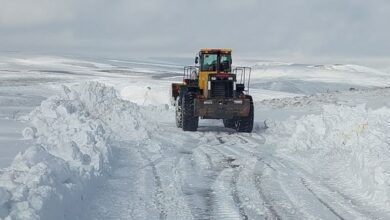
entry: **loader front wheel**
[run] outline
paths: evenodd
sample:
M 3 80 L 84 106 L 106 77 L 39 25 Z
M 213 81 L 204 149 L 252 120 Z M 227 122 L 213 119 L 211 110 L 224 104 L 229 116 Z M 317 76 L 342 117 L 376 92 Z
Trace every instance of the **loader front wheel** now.
M 199 119 L 199 117 L 198 116 L 194 116 L 194 100 L 196 96 L 195 94 L 189 93 L 185 95 L 184 96 L 182 100 L 181 113 L 182 111 L 182 127 L 183 131 L 196 131 L 198 127 Z

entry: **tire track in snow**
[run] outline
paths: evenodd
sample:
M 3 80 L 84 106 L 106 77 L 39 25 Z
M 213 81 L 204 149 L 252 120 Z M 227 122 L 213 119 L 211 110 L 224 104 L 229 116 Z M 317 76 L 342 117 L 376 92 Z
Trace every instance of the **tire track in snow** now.
M 217 219 L 224 219 L 228 218 L 239 219 L 249 219 L 244 210 L 238 194 L 237 183 L 238 172 L 236 168 L 240 167 L 233 163 L 236 159 L 230 155 L 227 155 L 226 152 L 221 152 L 218 148 L 225 144 L 225 139 L 221 136 L 211 137 L 220 143 L 216 145 L 211 145 L 207 142 L 200 145 L 196 148 L 196 151 L 204 154 L 207 159 L 209 166 L 204 170 L 202 175 L 205 176 L 205 172 L 209 167 L 209 171 L 213 172 L 213 176 L 209 179 L 214 182 L 210 184 L 211 186 L 210 192 L 215 196 L 208 197 L 208 206 L 211 207 L 208 211 L 214 214 L 208 213 L 208 217 L 203 219 L 208 219 L 213 217 Z M 212 142 L 214 140 L 208 140 Z M 194 162 L 198 162 L 195 159 Z
M 216 180 L 212 186 L 212 188 L 215 193 L 215 201 L 213 201 L 215 208 L 213 211 L 213 215 L 215 219 L 241 219 L 241 214 L 236 203 L 233 198 L 231 184 L 233 176 L 233 172 L 234 172 L 233 168 L 229 168 L 223 170 Z
M 209 145 L 207 141 L 199 144 L 193 148 L 192 156 L 186 155 L 180 158 L 183 170 L 187 170 L 181 175 L 190 175 L 192 180 L 196 179 L 197 181 L 192 181 L 191 184 L 185 183 L 182 187 L 184 192 L 187 192 L 187 199 L 192 211 L 194 217 L 198 219 L 213 219 L 218 211 L 216 193 L 215 189 L 213 187 L 221 173 L 227 167 L 221 167 L 220 165 L 221 161 L 227 160 L 224 154 L 219 152 Z M 193 135 L 200 139 L 207 139 L 205 133 Z M 184 178 L 185 180 L 189 180 L 191 178 Z M 202 182 L 202 185 L 198 182 Z M 201 200 L 201 204 L 199 204 Z
M 238 172 L 239 165 L 232 163 L 237 160 L 234 156 L 233 158 L 232 155 L 228 155 L 220 150 L 215 148 L 211 148 L 219 153 L 223 156 L 224 160 L 220 162 L 224 162 L 227 163 L 221 166 L 223 166 L 222 171 L 220 175 L 224 175 L 223 173 L 227 169 L 232 170 L 230 175 L 229 184 L 229 188 L 225 191 L 230 191 L 226 194 L 231 194 L 231 198 L 233 201 L 235 206 L 238 210 L 239 216 L 240 214 L 240 219 L 245 219 L 245 220 L 249 219 L 247 214 L 246 214 L 244 209 L 240 198 L 238 194 L 237 184 L 237 180 L 239 175 L 239 170 Z M 229 211 L 225 209 L 220 210 L 218 214 L 218 215 L 221 214 L 226 217 L 229 218 L 230 215 L 235 216 L 233 213 L 237 212 L 232 207 L 230 211 Z M 220 141 L 221 145 L 220 147 L 226 142 L 222 140 L 222 137 L 221 137 L 216 138 Z M 215 201 L 216 204 L 219 201 Z M 220 190 L 215 190 L 218 191 Z
M 386 219 L 390 219 L 389 213 L 387 211 L 387 213 L 383 211 L 377 210 L 374 208 L 367 206 L 367 204 L 362 204 L 361 202 L 354 199 L 348 196 L 336 189 L 326 184 L 323 185 L 329 190 L 329 191 L 334 193 L 341 197 L 344 201 L 348 201 L 352 206 L 350 207 L 352 208 L 356 211 L 361 213 L 365 215 L 365 216 L 369 216 L 370 219 L 381 219 L 385 218 L 382 216 L 387 216 Z
M 318 196 L 308 185 L 305 180 L 301 177 L 300 179 L 302 183 L 308 191 L 312 193 L 318 200 L 321 204 L 322 204 L 330 211 L 341 220 L 345 220 L 345 218 L 344 218 L 338 213 L 337 213 L 335 209 L 334 209 L 327 203 Z
M 266 219 L 269 219 L 282 220 L 281 216 L 276 210 L 270 201 L 265 194 L 260 184 L 262 177 L 262 175 L 260 174 L 258 175 L 254 175 L 254 180 L 256 187 L 258 191 L 265 203 L 264 205 L 267 209 L 270 212 L 267 214 L 271 215 Z
M 234 175 L 233 176 L 231 184 L 232 192 L 233 199 L 235 203 L 238 207 L 239 211 L 240 214 L 242 219 L 247 220 L 249 219 L 247 214 L 245 212 L 244 208 L 243 208 L 241 200 L 238 193 L 237 182 L 237 180 L 239 176 L 239 171 L 235 171 Z
M 148 166 L 151 167 L 154 179 L 155 187 L 156 185 L 155 194 L 155 202 L 156 206 L 159 211 L 159 219 L 162 220 L 166 220 L 167 216 L 167 212 L 163 202 L 164 194 L 162 187 L 162 184 L 161 179 L 157 172 L 156 165 L 155 167 L 155 162 L 150 159 L 145 153 L 144 151 L 140 150 L 138 150 L 138 151 L 144 160 L 148 161 Z M 138 147 L 138 149 L 141 149 L 141 147 Z
M 123 219 L 158 219 L 159 213 L 155 208 L 156 208 L 154 201 L 147 198 L 153 198 L 154 193 L 149 190 L 154 187 L 152 182 L 147 180 L 154 178 L 153 177 L 149 167 L 143 168 L 142 164 L 146 163 L 139 151 L 133 147 L 136 143 L 132 144 L 121 142 L 119 142 L 113 145 L 112 153 L 115 160 L 112 164 L 112 171 L 106 181 L 102 182 L 97 191 L 88 201 L 85 208 L 85 212 L 80 217 L 75 219 L 95 220 L 98 219 L 116 220 Z M 134 166 L 134 170 L 130 168 Z
M 212 149 L 223 155 L 224 159 L 227 163 L 226 167 L 229 167 L 224 169 L 233 169 L 233 173 L 230 182 L 230 192 L 236 208 L 237 208 L 240 215 L 240 219 L 259 219 L 263 218 L 258 212 L 252 210 L 250 215 L 246 213 L 246 209 L 244 205 L 240 196 L 240 190 L 238 187 L 237 182 L 239 179 L 242 171 L 247 171 L 247 167 L 242 167 L 240 159 L 242 158 L 243 154 L 239 152 L 232 149 L 243 142 L 248 143 L 246 140 L 240 139 L 241 143 L 237 143 L 236 135 L 231 136 L 231 133 L 227 136 L 223 136 L 217 137 L 218 141 L 219 141 L 220 145 L 216 146 L 211 146 Z M 249 193 L 246 193 L 249 197 L 244 198 L 248 200 L 251 198 L 252 202 L 258 204 L 262 204 L 259 199 L 260 198 L 256 198 L 255 199 L 256 195 L 249 195 Z M 253 188 L 249 185 L 246 185 L 245 188 Z M 251 158 L 254 155 L 250 155 Z M 246 181 L 245 184 L 249 184 Z M 241 194 L 245 194 L 242 191 Z
M 369 206 L 363 202 L 356 198 L 354 199 L 341 192 L 337 188 L 337 183 L 330 184 L 330 182 L 319 179 L 318 176 L 313 173 L 306 170 L 304 166 L 300 165 L 300 161 L 290 160 L 291 159 L 288 155 L 284 156 L 279 155 L 272 157 L 275 162 L 280 162 L 280 165 L 287 167 L 293 171 L 297 179 L 304 179 L 306 184 L 300 181 L 307 191 L 313 194 L 313 197 L 317 197 L 318 201 L 325 207 L 334 211 L 339 215 L 338 218 L 341 217 L 345 219 L 382 219 L 386 216 L 389 217 L 389 213 L 385 210 L 381 210 L 377 209 L 373 206 Z M 254 139 L 252 137 L 247 139 L 251 141 Z M 328 184 L 335 185 L 333 187 Z M 310 190 L 307 188 L 309 186 Z
M 211 215 L 212 208 L 212 199 L 213 195 L 211 190 L 209 186 L 209 181 L 207 173 L 201 173 L 197 166 L 196 161 L 192 155 L 186 155 L 182 157 L 178 163 L 178 167 L 184 172 L 180 172 L 181 179 L 181 190 L 184 194 L 188 205 L 191 211 L 192 216 L 198 219 L 210 219 Z
M 249 137 L 246 141 L 245 139 L 246 145 L 225 145 L 224 148 L 227 148 L 228 151 L 236 155 L 245 156 L 244 158 L 253 158 L 256 162 L 265 166 L 274 172 L 279 173 L 279 168 L 283 169 L 285 168 L 283 164 L 275 163 L 272 161 L 268 162 L 264 159 L 269 157 L 274 158 L 268 151 L 262 152 L 260 151 L 256 152 L 255 150 L 256 146 L 258 146 L 261 144 L 255 142 L 253 138 Z M 276 210 L 280 208 L 286 209 L 278 206 L 284 203 L 290 207 L 295 207 L 297 210 L 296 204 L 295 204 L 288 200 L 289 195 L 279 194 L 278 197 L 279 197 L 276 201 L 283 202 L 275 207 L 273 200 L 275 199 L 273 193 L 271 193 L 271 197 L 264 192 L 262 184 L 262 173 L 265 168 L 259 168 L 254 176 L 254 180 L 258 193 L 260 194 L 261 200 L 263 200 L 265 208 L 268 210 L 268 218 L 275 219 L 282 219 L 282 214 Z M 289 219 L 291 218 L 290 214 L 286 213 Z M 279 192 L 284 192 L 281 188 Z M 240 134 L 236 135 L 239 136 Z
M 227 135 L 219 136 L 215 137 L 220 144 L 216 145 L 209 146 L 211 149 L 223 155 L 225 161 L 228 161 L 228 164 L 232 162 L 242 158 L 246 160 L 249 158 L 256 158 L 256 160 L 264 164 L 268 164 L 267 166 L 272 167 L 272 166 L 265 162 L 253 151 L 242 148 L 239 146 L 243 143 L 249 147 L 248 144 L 253 148 L 259 145 L 259 143 L 249 140 L 243 138 L 238 134 L 229 134 Z M 231 193 L 235 205 L 238 209 L 241 219 L 247 219 L 249 218 L 246 213 L 239 195 L 237 187 L 237 180 L 238 176 L 239 172 L 237 172 L 233 175 L 238 175 L 230 179 Z M 265 193 L 259 192 L 261 200 L 260 202 L 259 198 L 255 199 L 251 196 L 258 203 L 263 203 L 264 208 L 268 210 L 268 218 L 273 219 L 282 219 L 268 199 L 266 198 Z M 255 219 L 261 218 L 257 213 Z M 254 188 L 258 188 L 256 184 L 254 184 Z M 241 143 L 238 143 L 237 139 L 239 139 Z M 253 182 L 256 183 L 255 179 Z M 239 165 L 234 165 L 237 167 Z M 232 167 L 233 169 L 236 167 Z
M 284 161 L 280 158 L 273 157 L 275 156 L 270 157 L 274 159 L 269 162 L 268 162 L 261 157 L 257 156 L 259 162 L 263 163 L 265 165 L 273 171 L 278 173 L 278 169 L 282 168 L 283 169 L 290 168 L 291 172 L 292 171 L 296 178 L 298 178 L 302 179 L 300 170 L 297 166 L 294 170 L 289 164 L 286 165 Z M 333 214 L 338 218 L 341 219 L 346 219 L 340 214 L 324 200 L 318 196 L 319 195 L 315 193 L 313 189 L 309 188 L 307 184 L 303 184 L 301 180 L 301 184 L 305 185 L 306 190 L 312 194 L 316 200 L 317 200 L 324 206 Z M 240 146 L 239 148 L 243 149 L 243 150 L 248 152 L 250 154 L 255 153 L 251 150 L 246 150 L 249 148 L 245 148 L 245 149 Z M 352 211 L 352 213 L 355 213 L 355 217 L 357 216 L 360 218 L 364 217 L 363 216 Z M 351 211 L 350 207 L 343 207 L 347 210 Z M 321 189 L 323 189 L 324 186 L 323 185 Z M 271 163 L 273 164 L 275 165 L 271 165 Z
M 264 209 L 265 207 L 268 211 L 268 215 L 270 216 L 266 217 L 266 219 L 278 219 L 276 220 L 282 219 L 279 213 L 275 210 L 274 206 L 270 203 L 270 201 L 263 192 L 259 184 L 257 184 L 259 179 L 256 178 L 256 175 L 254 175 L 254 179 L 255 187 L 257 190 L 263 203 Z M 223 146 L 224 149 L 231 153 L 232 153 L 237 156 L 241 156 L 246 153 L 246 159 L 251 157 L 256 159 L 257 162 L 262 162 L 260 163 L 267 164 L 261 159 L 263 158 L 258 157 L 254 152 L 240 147 L 240 146 L 236 144 L 234 145 L 227 145 Z M 236 195 L 237 204 L 242 204 L 242 203 L 239 198 L 238 193 L 236 193 L 235 197 Z M 240 139 L 246 143 L 250 142 L 240 137 Z M 248 217 L 245 213 L 244 217 L 245 216 L 247 220 L 249 218 Z M 238 150 L 233 148 L 239 148 L 240 150 L 241 151 L 236 151 Z M 241 210 L 245 210 L 242 207 Z M 268 165 L 266 165 L 270 167 L 272 166 Z
M 212 162 L 211 156 L 208 154 L 200 147 L 201 148 L 197 149 L 199 151 L 204 155 L 206 156 L 207 162 L 209 164 L 208 168 L 211 170 L 215 169 L 214 168 L 214 166 Z
M 276 173 L 270 178 L 274 178 L 277 176 L 281 177 L 285 176 L 285 170 L 287 166 L 273 156 L 266 153 L 262 157 L 258 155 L 253 151 L 246 148 L 239 147 L 243 153 L 254 156 L 261 167 L 254 176 L 257 190 L 261 196 L 264 201 L 271 219 L 281 219 L 285 216 L 288 218 L 299 219 L 305 215 L 305 207 L 299 207 L 299 203 L 295 203 L 295 199 L 290 200 L 290 196 L 295 196 L 295 194 L 300 193 L 294 189 L 298 186 L 295 184 L 292 186 L 295 188 L 290 188 L 291 186 L 287 184 L 287 189 L 290 191 L 285 191 L 286 189 L 284 185 L 286 181 L 282 179 L 269 179 L 270 182 L 263 186 L 263 172 L 269 169 L 272 173 Z M 285 213 L 278 209 L 287 210 L 284 206 L 293 208 L 302 213 L 298 216 L 296 211 Z M 293 179 L 299 177 L 294 170 L 289 170 L 293 172 L 283 178 L 288 178 L 289 175 Z M 316 218 L 316 212 L 310 211 L 312 212 L 306 213 L 306 218 Z M 264 186 L 269 186 L 272 188 L 264 190 Z M 275 183 L 281 184 L 277 188 Z M 308 204 L 311 202 L 308 199 Z M 278 205 L 273 205 L 278 202 Z M 269 191 L 272 193 L 265 193 Z M 270 160 L 269 162 L 266 160 Z M 282 206 L 280 205 L 285 204 Z
M 192 169 L 187 169 L 187 167 L 182 167 L 181 161 L 187 161 L 193 154 L 195 148 L 196 150 L 199 146 L 196 133 L 191 135 L 183 135 L 183 132 L 178 132 L 174 127 L 167 126 L 164 130 L 164 132 L 155 134 L 150 141 L 151 145 L 156 145 L 159 150 L 151 149 L 152 152 L 147 151 L 147 152 L 151 158 L 159 157 L 154 161 L 158 161 L 158 164 L 154 164 L 155 170 L 159 175 L 161 186 L 161 194 L 164 195 L 160 200 L 160 202 L 164 203 L 164 207 L 163 211 L 166 219 L 170 219 L 174 218 L 179 219 L 192 219 L 192 206 L 187 199 L 186 191 L 182 189 L 183 180 L 186 181 L 185 175 Z M 207 195 L 207 192 L 200 192 L 202 193 Z M 191 180 L 190 176 L 187 180 Z
M 163 152 L 163 157 L 166 158 L 158 167 L 164 176 L 163 182 L 166 186 L 165 193 L 168 193 L 166 199 L 171 200 L 176 204 L 175 207 L 169 207 L 168 220 L 173 216 L 180 219 L 190 219 L 194 218 L 199 219 L 210 219 L 212 207 L 211 202 L 213 196 L 209 182 L 212 178 L 210 173 L 202 173 L 196 163 L 197 161 L 208 169 L 212 164 L 211 159 L 207 154 L 206 159 L 198 158 L 198 160 L 194 159 L 194 155 L 202 156 L 202 151 L 199 150 L 203 144 L 199 142 L 199 133 L 186 133 L 191 135 L 185 135 L 181 132 L 177 133 L 177 131 L 174 132 L 166 129 L 167 135 L 157 135 L 154 140 L 162 143 L 165 148 L 165 152 Z M 179 210 L 186 209 L 186 215 L 184 216 L 176 211 L 172 210 L 172 208 Z M 177 215 L 178 213 L 181 217 Z
M 330 205 L 320 198 L 318 196 L 312 189 L 308 188 L 308 187 L 307 183 L 303 184 L 307 190 L 313 194 L 318 201 L 322 204 L 330 211 L 336 216 L 340 219 L 344 220 L 345 219 L 330 206 Z M 276 172 L 278 171 L 275 167 L 268 162 L 265 161 L 262 157 L 256 156 L 257 160 L 265 165 L 269 168 Z M 255 152 L 251 150 L 248 150 L 248 148 L 244 148 L 240 146 L 233 146 L 239 148 L 245 153 L 249 155 L 247 156 L 255 156 Z M 275 209 L 274 209 L 272 205 L 270 206 L 269 204 L 266 206 L 269 206 L 271 213 L 277 218 L 281 218 L 279 214 L 277 214 Z M 262 189 L 262 188 L 259 183 L 257 186 L 260 194 L 262 194 L 262 196 L 267 202 L 267 199 L 265 194 Z M 236 151 L 236 149 L 232 149 L 232 147 L 230 146 L 225 146 L 227 147 L 232 151 Z M 260 183 L 261 175 L 259 175 L 257 180 Z M 250 142 L 249 140 L 245 140 L 247 144 L 251 143 Z M 247 145 L 245 146 L 249 147 L 251 146 Z M 244 140 L 241 137 L 239 138 L 243 140 Z M 302 177 L 301 180 L 303 180 Z M 265 203 L 269 203 L 270 202 L 268 202 Z
M 385 216 L 387 216 L 390 214 L 383 212 L 379 211 L 375 212 L 371 209 L 367 210 L 367 204 L 362 204 L 347 196 L 336 189 L 332 187 L 327 183 L 322 181 L 317 180 L 313 175 L 304 169 L 300 167 L 295 166 L 294 162 L 287 162 L 283 159 L 279 159 L 280 162 L 285 164 L 287 163 L 297 174 L 300 177 L 302 184 L 313 192 L 315 196 L 330 206 L 329 203 L 333 203 L 331 208 L 335 210 L 344 211 L 344 215 L 348 215 L 343 219 L 381 219 Z

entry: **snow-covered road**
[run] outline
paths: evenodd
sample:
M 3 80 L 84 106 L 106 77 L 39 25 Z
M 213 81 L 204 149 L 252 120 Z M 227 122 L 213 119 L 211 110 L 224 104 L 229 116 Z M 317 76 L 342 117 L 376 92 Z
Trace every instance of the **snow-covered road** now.
M 383 210 L 353 198 L 331 185 L 319 176 L 319 172 L 311 172 L 290 160 L 275 153 L 278 147 L 267 143 L 265 129 L 259 125 L 255 134 L 241 134 L 222 128 L 220 124 L 206 123 L 196 132 L 183 132 L 177 129 L 173 122 L 166 119 L 157 121 L 159 133 L 150 133 L 150 138 L 145 142 L 124 141 L 116 142 L 113 146 L 113 155 L 115 159 L 112 174 L 98 189 L 90 199 L 84 212 L 78 219 L 386 219 L 390 217 L 389 210 Z
M 167 105 L 169 82 L 179 79 L 180 67 L 170 64 L 111 60 L 103 64 L 99 63 L 58 58 L 35 58 L 31 59 L 12 59 L 0 65 L 3 69 L 0 103 L 0 144 L 2 157 L 9 159 L 21 149 L 26 149 L 18 154 L 10 166 L 0 170 L 0 219 L 94 219 L 327 219 L 390 219 L 390 156 L 388 152 L 390 140 L 390 88 L 385 88 L 390 82 L 390 77 L 385 73 L 354 65 L 329 65 L 321 66 L 266 63 L 262 62 L 254 66 L 253 89 L 255 100 L 255 128 L 252 134 L 243 134 L 224 128 L 220 121 L 202 120 L 198 132 L 184 132 L 175 126 L 173 108 Z M 24 78 L 32 79 L 37 77 L 47 79 L 40 83 L 36 79 L 23 84 Z M 24 137 L 14 135 L 25 126 Z M 338 83 L 340 78 L 349 83 Z M 20 148 L 9 148 L 13 145 Z

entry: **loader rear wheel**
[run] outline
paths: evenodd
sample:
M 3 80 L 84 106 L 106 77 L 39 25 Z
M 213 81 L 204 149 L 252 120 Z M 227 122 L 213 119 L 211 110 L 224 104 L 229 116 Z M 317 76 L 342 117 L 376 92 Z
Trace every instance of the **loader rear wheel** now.
M 175 103 L 176 109 L 175 108 L 176 112 L 176 125 L 178 128 L 182 128 L 182 121 L 183 117 L 182 116 L 181 103 L 179 98 L 177 98 Z
M 194 103 L 195 95 L 191 93 L 187 93 L 184 97 L 183 96 L 181 109 L 182 115 L 182 127 L 183 131 L 196 131 L 198 127 L 199 119 L 199 117 L 198 116 L 194 116 Z
M 242 117 L 238 117 L 235 121 L 235 127 L 236 131 L 240 132 L 244 132 L 248 133 L 252 132 L 253 128 L 254 116 L 254 111 L 253 100 L 251 96 L 248 95 L 245 97 L 250 99 L 250 111 L 248 115 L 249 116 Z

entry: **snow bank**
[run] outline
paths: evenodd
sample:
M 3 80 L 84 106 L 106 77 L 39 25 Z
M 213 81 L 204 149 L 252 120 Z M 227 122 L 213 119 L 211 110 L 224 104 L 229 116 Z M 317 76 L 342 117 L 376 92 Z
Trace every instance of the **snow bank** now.
M 267 136 L 267 143 L 276 146 L 276 153 L 282 156 L 294 161 L 311 173 L 321 176 L 323 180 L 339 191 L 344 193 L 354 200 L 364 201 L 376 206 L 380 206 L 384 209 L 388 209 L 390 202 L 390 153 L 389 149 L 390 137 L 390 109 L 384 108 L 373 110 L 367 110 L 364 105 L 353 107 L 328 105 L 323 108 L 323 113 L 319 115 L 308 115 L 298 119 L 291 118 L 285 122 L 276 122 L 269 125 L 270 129 L 266 132 Z
M 88 191 L 92 189 L 97 182 L 110 168 L 111 150 L 112 140 L 119 139 L 143 140 L 149 137 L 149 132 L 157 126 L 145 125 L 146 121 L 137 105 L 119 98 L 114 88 L 108 87 L 98 83 L 87 83 L 72 88 L 64 87 L 60 95 L 52 97 L 45 101 L 28 116 L 34 127 L 24 129 L 25 138 L 35 138 L 37 144 L 28 148 L 25 152 L 18 154 L 10 167 L 1 171 L 0 176 L 0 219 L 68 219 L 81 209 L 81 203 Z

